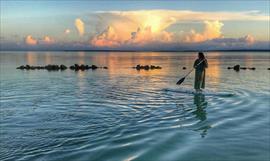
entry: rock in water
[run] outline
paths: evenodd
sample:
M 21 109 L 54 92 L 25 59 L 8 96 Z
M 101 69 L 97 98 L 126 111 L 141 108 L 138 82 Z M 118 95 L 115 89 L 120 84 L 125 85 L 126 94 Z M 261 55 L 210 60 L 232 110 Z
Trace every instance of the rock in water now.
M 232 68 L 236 71 L 239 71 L 240 69 L 240 65 L 236 65 Z
M 67 68 L 65 65 L 61 64 L 60 67 L 61 70 L 66 70 Z
M 137 65 L 136 68 L 138 70 L 142 69 L 141 68 L 140 65 Z
M 98 68 L 96 65 L 92 65 L 91 67 L 93 71 L 94 70 Z
M 29 70 L 30 69 L 30 65 L 26 65 L 25 68 L 27 70 Z
M 161 69 L 161 67 L 160 66 L 148 65 L 146 65 L 144 66 L 139 64 L 135 67 L 131 67 L 137 70 L 144 70 L 142 69 L 147 70 Z
M 149 70 L 150 69 L 149 65 L 148 65 L 144 66 L 145 71 L 146 70 Z
M 21 69 L 22 70 L 26 68 L 22 65 L 16 68 L 17 69 Z

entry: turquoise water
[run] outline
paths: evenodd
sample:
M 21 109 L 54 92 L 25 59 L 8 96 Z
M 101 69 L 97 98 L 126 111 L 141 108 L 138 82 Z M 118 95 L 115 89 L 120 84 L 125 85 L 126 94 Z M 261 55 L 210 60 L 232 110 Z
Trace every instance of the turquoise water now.
M 211 95 L 206 94 L 194 95 L 189 92 L 176 92 L 182 89 L 192 89 L 194 76 L 194 72 L 186 79 L 182 86 L 176 86 L 175 83 L 190 70 L 197 53 L 189 52 L 162 53 L 156 52 L 141 53 L 95 52 L 5 52 L 0 53 L 1 77 L 0 150 L 0 160 L 51 161 L 61 160 L 68 161 L 129 161 L 133 160 L 142 161 L 203 161 L 207 160 L 232 161 L 270 161 L 270 70 L 270 54 L 266 52 L 245 52 L 241 53 L 225 52 L 208 52 L 207 56 L 209 64 L 206 81 L 207 90 L 217 92 L 224 92 L 233 93 L 233 96 Z M 108 70 L 102 69 L 76 72 L 71 70 L 52 72 L 44 70 L 27 71 L 15 70 L 17 66 L 24 64 L 36 65 L 57 64 L 73 65 L 73 63 L 103 66 L 108 66 Z M 162 70 L 144 71 L 137 71 L 131 68 L 138 64 L 145 65 L 149 64 L 162 66 Z M 236 64 L 251 67 L 256 67 L 256 71 L 244 70 L 237 72 L 226 68 Z M 187 66 L 187 70 L 182 70 L 183 66 Z

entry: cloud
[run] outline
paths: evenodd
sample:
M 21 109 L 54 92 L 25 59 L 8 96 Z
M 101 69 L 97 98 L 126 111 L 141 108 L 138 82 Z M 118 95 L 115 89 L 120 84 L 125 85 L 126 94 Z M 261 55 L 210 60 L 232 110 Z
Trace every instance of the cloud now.
M 84 33 L 84 23 L 81 19 L 77 18 L 75 21 L 75 26 L 80 36 L 82 36 Z
M 98 34 L 91 39 L 90 42 L 91 45 L 99 47 L 116 47 L 128 45 L 128 46 L 132 45 L 134 46 L 135 45 L 140 46 L 155 42 L 162 42 L 167 43 L 172 41 L 172 38 L 173 34 L 165 31 L 161 31 L 157 33 L 152 31 L 152 28 L 149 26 L 146 27 L 141 29 L 139 26 L 136 31 L 128 33 L 128 35 L 124 36 L 123 36 L 121 32 L 117 32 L 114 27 L 110 26 L 109 27 L 99 34 Z
M 109 26 L 108 28 L 101 33 L 95 36 L 90 42 L 93 46 L 102 47 L 116 47 L 120 45 L 121 43 L 121 42 L 118 36 L 113 27 Z
M 38 41 L 40 45 L 41 44 L 51 44 L 55 42 L 53 38 L 52 40 L 52 38 L 48 36 L 44 36 L 44 38 L 43 39 Z
M 100 23 L 108 27 L 108 23 L 114 25 L 115 21 L 118 25 L 120 22 L 131 25 L 128 27 L 143 27 L 152 26 L 152 32 L 163 30 L 169 26 L 175 23 L 186 21 L 206 21 L 204 20 L 213 21 L 217 21 L 215 20 L 222 21 L 268 21 L 270 16 L 262 14 L 258 11 L 231 12 L 203 12 L 187 10 L 136 10 L 132 11 L 100 11 L 91 13 L 90 16 L 93 18 L 104 22 Z
M 64 32 L 65 34 L 69 34 L 71 32 L 70 29 L 66 29 Z
M 43 39 L 36 39 L 31 36 L 32 35 L 27 35 L 29 36 L 26 36 L 25 40 L 25 44 L 30 45 L 44 45 L 53 44 L 55 42 L 53 38 L 52 40 L 52 38 L 48 36 L 44 36 Z
M 253 44 L 254 44 L 255 40 L 255 38 L 251 35 L 247 34 L 249 35 L 247 35 L 243 38 L 241 38 L 239 39 L 245 42 L 250 45 Z
M 257 11 L 233 12 L 203 12 L 184 10 L 185 11 L 173 10 L 137 10 L 135 11 L 100 11 L 91 13 L 91 24 L 96 24 L 97 33 L 91 38 L 90 43 L 91 45 L 101 47 L 116 47 L 128 45 L 135 45 L 139 46 L 162 42 L 166 44 L 176 42 L 181 43 L 185 42 L 191 43 L 200 42 L 223 37 L 221 30 L 224 25 L 222 21 L 244 21 L 248 20 L 253 21 L 268 21 L 268 16 L 264 15 Z M 169 29 L 174 25 L 178 25 L 180 26 L 185 23 L 191 23 L 198 24 L 203 22 L 204 26 L 203 31 L 199 32 L 193 29 L 188 32 L 183 30 L 180 34 Z
M 208 41 L 207 41 L 204 43 L 209 45 L 207 46 L 215 46 L 220 48 L 222 47 L 228 49 L 234 48 L 235 49 L 239 49 L 243 48 L 252 47 L 258 46 L 258 44 L 262 44 L 262 42 L 256 42 L 254 37 L 251 35 L 249 34 L 243 37 L 237 38 L 219 38 Z
M 169 32 L 163 29 L 157 32 L 152 30 L 152 26 L 138 27 L 136 31 L 132 31 L 128 33 L 124 33 L 120 31 L 115 30 L 115 28 L 110 25 L 107 29 L 93 37 L 93 38 L 90 42 L 91 45 L 99 47 L 115 47 L 127 45 L 135 45 L 140 46 L 155 43 L 160 43 L 183 42 L 193 43 L 196 42 L 200 42 L 213 39 L 222 37 L 221 29 L 224 24 L 218 21 L 204 21 L 204 29 L 202 33 L 198 33 L 194 30 L 192 30 L 188 33 L 183 33 L 184 37 L 181 37 L 175 33 Z M 156 29 L 160 27 L 156 26 Z
M 50 44 L 50 47 L 57 47 L 57 46 L 65 48 L 97 49 L 140 50 L 178 50 L 215 49 L 250 48 L 265 47 L 265 43 L 258 42 L 249 32 L 238 38 L 228 38 L 222 33 L 222 29 L 227 26 L 227 21 L 268 21 L 268 16 L 264 15 L 257 11 L 233 12 L 203 12 L 184 10 L 137 10 L 135 11 L 108 11 L 90 12 L 88 21 L 83 22 L 80 18 L 75 19 L 74 24 L 80 36 L 88 37 L 87 42 L 83 41 L 72 41 L 75 45 L 73 45 L 69 42 L 55 42 L 52 38 L 48 36 L 41 39 L 35 39 L 30 35 L 24 39 L 26 44 L 39 45 L 45 48 L 46 44 Z M 91 34 L 87 35 L 85 33 L 85 25 L 91 24 Z M 63 33 L 67 34 L 71 33 L 70 29 L 66 29 Z M 189 26 L 193 26 L 190 28 L 186 28 Z M 35 46 L 28 46 L 32 48 Z
M 131 32 L 131 38 L 127 41 L 125 42 L 128 44 L 132 44 L 143 45 L 154 42 L 160 42 L 167 43 L 172 42 L 173 37 L 173 33 L 172 33 L 165 31 L 161 31 L 158 33 L 153 32 L 151 26 L 150 26 L 143 28 L 144 29 L 138 28 L 136 32 Z
M 148 44 L 139 45 L 132 43 L 118 44 L 112 47 L 106 46 L 93 46 L 89 45 L 89 42 L 69 42 L 63 43 L 59 42 L 55 42 L 49 45 L 38 43 L 35 45 L 28 45 L 24 43 L 13 42 L 9 41 L 0 41 L 1 50 L 93 50 L 106 49 L 110 50 L 143 51 L 186 51 L 190 50 L 195 51 L 200 51 L 205 50 L 203 51 L 216 50 L 270 50 L 269 41 L 262 41 L 254 40 L 252 44 L 251 37 L 253 37 L 249 34 L 239 38 L 226 38 L 222 37 L 204 41 L 200 42 L 189 43 L 185 42 L 178 42 L 174 41 L 167 43 L 159 41 L 154 41 L 146 43 Z
M 27 45 L 35 45 L 39 42 L 30 35 L 28 35 L 27 37 L 26 35 L 25 42 Z
M 189 43 L 196 42 L 200 42 L 213 39 L 216 38 L 220 38 L 222 36 L 221 33 L 221 29 L 223 25 L 224 24 L 218 21 L 204 21 L 205 27 L 204 26 L 204 31 L 202 33 L 198 33 L 194 30 L 191 30 L 190 33 L 185 36 L 184 41 L 187 42 L 191 42 Z

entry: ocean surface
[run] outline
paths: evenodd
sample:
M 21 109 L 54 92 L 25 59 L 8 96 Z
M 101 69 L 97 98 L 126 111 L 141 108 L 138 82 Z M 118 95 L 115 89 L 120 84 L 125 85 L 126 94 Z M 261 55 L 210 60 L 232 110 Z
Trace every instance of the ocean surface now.
M 270 56 L 269 52 L 206 52 L 209 65 L 206 75 L 206 87 L 212 94 L 203 94 L 195 95 L 190 92 L 183 92 L 183 90 L 192 91 L 194 78 L 194 72 L 189 75 L 181 86 L 174 84 L 191 69 L 197 53 L 193 52 L 9 52 L 1 51 L 0 56 L 1 103 L 0 114 L 0 161 L 132 161 L 226 161 L 270 161 L 270 69 Z M 34 65 L 61 64 L 69 66 L 75 63 L 102 66 L 107 66 L 109 69 L 102 69 L 83 71 L 73 71 L 68 69 L 64 71 L 30 70 L 26 71 L 16 69 L 17 66 L 29 64 Z M 138 64 L 145 65 L 161 65 L 161 70 L 138 71 L 132 68 Z M 237 64 L 248 67 L 255 67 L 257 70 L 242 70 L 238 72 L 226 68 Z M 220 92 L 232 93 L 232 96 L 219 95 Z M 184 65 L 188 70 L 183 70 Z

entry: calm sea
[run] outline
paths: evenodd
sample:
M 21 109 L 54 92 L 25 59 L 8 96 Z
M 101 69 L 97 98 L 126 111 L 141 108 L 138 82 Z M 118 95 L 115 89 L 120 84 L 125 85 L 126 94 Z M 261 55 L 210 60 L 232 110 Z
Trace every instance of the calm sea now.
M 217 161 L 270 161 L 270 69 L 270 56 L 269 52 L 210 52 L 206 53 L 209 65 L 207 71 L 206 86 L 209 91 L 234 93 L 231 97 L 204 94 L 198 95 L 176 91 L 183 88 L 192 90 L 194 73 L 189 76 L 181 86 L 175 86 L 176 82 L 191 69 L 197 54 L 193 52 L 75 52 L 6 52 L 2 51 L 0 55 L 1 104 L 0 119 L 0 160 L 5 161 L 13 160 L 28 161 L 117 161 Z M 67 66 L 73 65 L 75 63 L 101 66 L 105 66 L 109 68 L 76 72 L 71 70 L 52 72 L 44 70 L 33 70 L 25 71 L 14 69 L 18 66 L 28 64 L 32 65 L 63 64 Z M 162 70 L 138 71 L 132 68 L 138 64 L 145 65 L 160 65 Z M 257 70 L 243 70 L 236 72 L 226 68 L 237 64 L 248 67 L 255 67 Z M 188 70 L 183 70 L 184 65 Z

